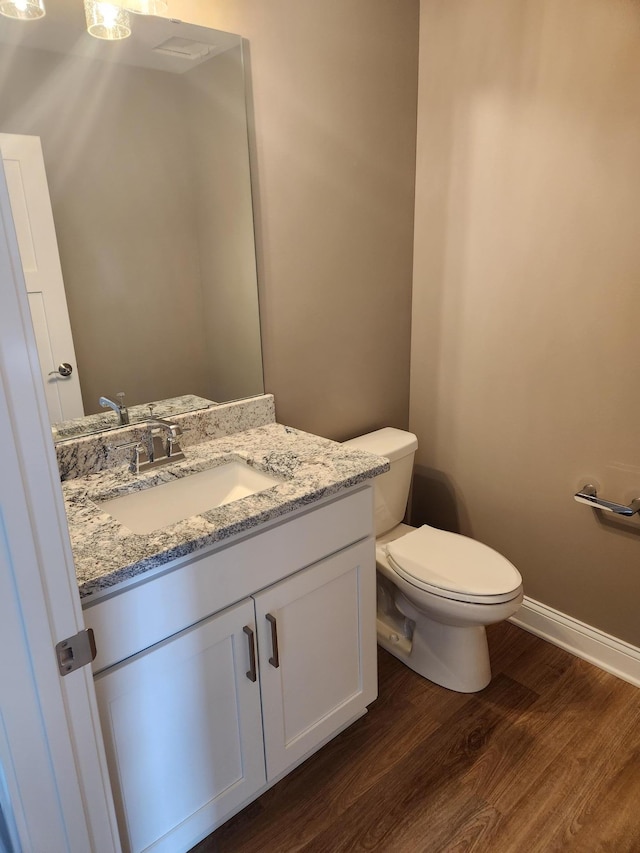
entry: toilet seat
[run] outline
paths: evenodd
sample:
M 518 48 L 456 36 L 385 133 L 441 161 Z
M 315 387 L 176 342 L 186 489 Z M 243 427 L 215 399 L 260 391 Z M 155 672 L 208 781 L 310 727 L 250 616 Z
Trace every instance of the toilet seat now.
M 486 604 L 494 604 L 510 601 L 521 592 L 522 579 L 518 571 L 506 558 L 487 546 L 470 538 L 425 525 L 388 543 L 385 548 L 390 566 L 406 581 L 416 587 L 438 596 L 459 601 Z

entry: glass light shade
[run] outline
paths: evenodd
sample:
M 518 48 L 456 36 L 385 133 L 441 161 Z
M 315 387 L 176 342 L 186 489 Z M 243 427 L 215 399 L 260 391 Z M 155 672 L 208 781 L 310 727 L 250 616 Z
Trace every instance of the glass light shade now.
M 40 18 L 45 15 L 45 8 L 43 0 L 1 0 L 0 5 L 0 14 L 10 18 L 21 20 L 32 20 Z
M 107 40 L 118 40 L 126 38 L 131 35 L 130 17 L 127 10 L 118 5 L 98 0 L 84 0 L 85 15 L 89 34 L 97 38 Z
M 168 4 L 167 0 L 122 0 L 122 4 L 127 10 L 138 14 L 155 15 L 162 16 L 168 11 Z

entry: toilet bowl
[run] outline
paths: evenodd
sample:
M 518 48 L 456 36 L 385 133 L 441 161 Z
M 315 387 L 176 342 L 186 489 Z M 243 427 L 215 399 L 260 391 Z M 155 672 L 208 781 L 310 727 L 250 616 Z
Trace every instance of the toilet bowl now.
M 489 684 L 492 675 L 485 626 L 507 619 L 516 612 L 523 599 L 522 579 L 518 571 L 506 558 L 487 546 L 470 538 L 427 526 L 413 528 L 403 523 L 417 441 L 414 435 L 400 430 L 386 428 L 351 440 L 345 444 L 390 458 L 391 470 L 375 481 L 377 589 L 377 623 L 378 643 L 420 675 L 439 685 L 463 693 L 477 692 Z

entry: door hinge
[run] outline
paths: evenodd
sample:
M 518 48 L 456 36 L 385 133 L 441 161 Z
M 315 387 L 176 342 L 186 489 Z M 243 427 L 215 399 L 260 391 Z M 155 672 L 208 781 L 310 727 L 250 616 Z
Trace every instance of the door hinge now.
M 59 642 L 55 648 L 60 674 L 64 676 L 77 669 L 91 663 L 97 655 L 93 629 L 89 628 L 80 632 L 73 636 Z

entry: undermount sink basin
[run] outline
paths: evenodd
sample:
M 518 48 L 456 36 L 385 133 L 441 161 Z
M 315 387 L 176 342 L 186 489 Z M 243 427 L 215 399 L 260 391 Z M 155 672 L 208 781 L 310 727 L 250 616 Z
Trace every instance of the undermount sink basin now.
M 143 490 L 105 501 L 96 501 L 101 508 L 134 533 L 150 533 L 190 517 L 258 493 L 278 485 L 281 481 L 267 474 L 250 467 L 241 461 L 234 460 L 218 466 Z

